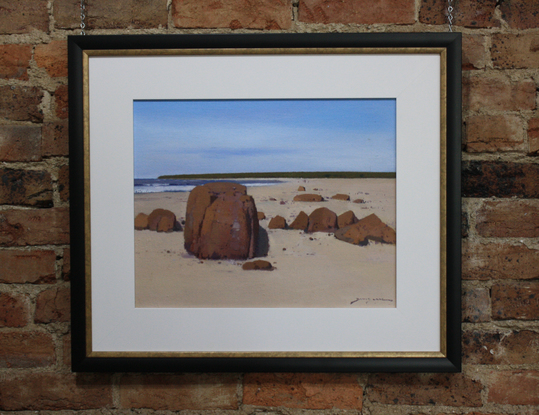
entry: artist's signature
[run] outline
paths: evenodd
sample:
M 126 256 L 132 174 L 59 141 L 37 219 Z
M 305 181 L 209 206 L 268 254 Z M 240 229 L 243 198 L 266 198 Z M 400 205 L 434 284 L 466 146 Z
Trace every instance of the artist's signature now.
M 353 304 L 359 301 L 365 301 L 368 303 L 372 301 L 373 302 L 394 302 L 394 300 L 393 299 L 381 298 L 373 298 L 367 297 L 365 298 L 357 298 L 350 303 L 351 304 Z

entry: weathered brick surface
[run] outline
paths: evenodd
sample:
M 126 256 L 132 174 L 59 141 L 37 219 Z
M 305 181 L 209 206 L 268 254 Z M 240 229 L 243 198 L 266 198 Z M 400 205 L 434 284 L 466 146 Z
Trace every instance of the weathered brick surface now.
M 86 6 L 86 17 L 87 29 L 142 28 L 158 28 L 167 26 L 167 1 L 125 0 L 118 0 L 113 2 L 106 1 L 88 2 Z M 80 24 L 80 1 L 76 0 L 55 0 L 54 15 L 57 28 L 78 28 Z
M 32 45 L 22 45 L 14 44 L 12 45 L 0 45 L 0 79 L 9 79 L 28 80 L 28 70 L 30 66 L 30 61 L 32 53 Z
M 477 231 L 481 236 L 492 237 L 539 237 L 539 200 L 516 200 L 488 201 L 484 202 L 477 212 L 476 225 Z
M 464 212 L 462 212 L 461 217 L 461 234 L 462 238 L 467 238 L 469 234 L 469 224 L 468 215 Z
M 496 320 L 507 320 L 511 319 L 524 320 L 534 320 L 539 319 L 539 282 L 535 281 L 528 281 L 526 282 L 504 282 L 493 285 L 491 290 L 492 318 Z
M 51 335 L 47 333 L 37 332 L 0 332 L 0 368 L 19 368 L 42 367 L 50 366 L 56 362 L 56 357 L 54 343 Z
M 39 207 L 53 207 L 52 190 L 52 180 L 49 172 L 41 170 L 6 169 L 0 168 L 0 204 L 7 205 L 21 205 Z
M 71 354 L 71 335 L 68 334 L 63 337 L 62 341 L 63 363 L 64 366 L 70 368 L 72 363 Z
M 43 97 L 43 91 L 36 87 L 18 86 L 0 86 L 0 119 L 15 121 L 24 121 L 41 122 L 43 119 L 43 113 L 39 106 Z
M 62 272 L 62 277 L 65 281 L 69 281 L 70 279 L 70 261 L 71 263 L 70 254 L 70 248 L 65 248 L 63 254 L 63 259 Z
M 484 288 L 471 288 L 467 289 L 463 289 L 462 296 L 462 321 L 467 322 L 483 322 L 490 321 L 490 294 L 488 289 Z
M 465 241 L 462 246 L 463 250 L 462 275 L 463 279 L 474 280 L 503 279 L 521 279 L 523 280 L 539 278 L 539 251 L 522 244 L 516 245 L 512 245 L 501 243 L 483 243 L 479 242 Z
M 36 299 L 35 322 L 41 323 L 66 322 L 70 320 L 70 293 L 69 288 L 60 288 L 56 287 L 44 291 L 39 294 Z
M 243 28 L 272 30 L 290 28 L 292 23 L 292 2 L 288 0 L 258 0 L 247 2 L 236 0 L 222 0 L 218 2 L 205 3 L 195 0 L 172 0 L 172 16 L 175 27 L 184 28 L 221 28 L 225 27 L 235 29 Z
M 146 408 L 158 410 L 171 410 L 194 409 L 198 410 L 221 409 L 238 409 L 237 386 L 239 382 L 238 374 L 184 374 L 182 375 L 126 375 L 122 377 L 120 384 L 120 403 L 123 408 Z
M 65 166 L 60 167 L 58 174 L 58 190 L 60 195 L 60 199 L 64 202 L 67 202 L 69 199 L 69 168 L 66 164 Z
M 502 18 L 513 28 L 522 29 L 531 29 L 539 27 L 539 14 L 536 2 L 532 0 L 512 0 L 510 1 L 504 1 L 500 2 L 500 9 L 502 14 Z
M 54 251 L 50 250 L 37 251 L 7 250 L 0 250 L 0 264 L 3 264 L 0 268 L 0 283 L 15 283 L 19 284 L 30 283 L 32 284 L 51 283 L 56 280 L 56 255 Z
M 491 52 L 492 60 L 495 67 L 512 69 L 513 68 L 539 68 L 539 34 L 524 34 L 520 35 L 504 34 L 493 35 Z
M 69 153 L 69 131 L 68 120 L 63 120 L 53 123 L 44 123 L 42 130 L 42 153 L 43 157 L 60 156 L 67 156 Z
M 462 68 L 465 70 L 480 69 L 485 68 L 488 61 L 488 58 L 485 46 L 485 37 L 481 35 L 473 35 L 465 34 L 462 39 Z
M 513 365 L 534 364 L 539 363 L 539 333 L 528 330 L 518 331 L 507 333 L 475 330 L 463 332 L 463 359 L 466 364 L 506 365 L 515 364 Z
M 488 401 L 501 404 L 520 405 L 539 405 L 539 371 L 533 370 L 519 370 L 515 371 L 490 372 Z
M 15 246 L 34 245 L 57 244 L 65 244 L 69 243 L 69 213 L 67 208 L 52 208 L 48 209 L 14 210 L 8 210 L 0 211 L 0 246 Z
M 539 197 L 539 164 L 533 164 L 516 163 L 508 162 L 472 161 L 463 163 L 462 182 L 462 194 L 466 197 L 507 197 L 534 198 Z
M 483 386 L 480 382 L 467 377 L 463 374 L 426 374 L 376 374 L 369 376 L 367 391 L 367 397 L 372 402 L 393 405 L 437 405 L 458 406 L 477 407 L 482 405 L 481 394 Z
M 532 155 L 539 155 L 539 118 L 533 118 L 529 120 L 528 127 L 529 152 Z
M 19 373 L 14 372 L 4 376 L 0 381 L 0 409 L 9 411 L 22 410 L 79 410 L 112 407 L 112 389 L 109 375 L 58 373 L 49 372 L 41 373 Z
M 474 111 L 481 110 L 504 110 L 511 111 L 536 109 L 536 86 L 534 81 L 530 79 L 526 79 L 521 81 L 511 81 L 507 78 L 502 76 L 482 77 L 484 76 L 472 76 L 463 78 L 463 108 Z
M 67 60 L 67 42 L 63 40 L 61 41 L 53 41 L 50 43 L 36 46 L 34 54 L 34 59 L 38 67 L 44 68 L 51 77 L 65 77 L 68 75 Z
M 244 382 L 243 402 L 248 405 L 295 408 L 310 409 L 350 409 L 361 410 L 363 405 L 363 390 L 357 379 L 357 375 L 349 374 L 302 374 L 267 373 L 261 374 L 254 373 L 245 375 Z
M 56 116 L 61 119 L 66 119 L 68 116 L 68 89 L 67 85 L 60 85 L 56 90 L 54 94 L 56 110 Z
M 477 28 L 481 28 L 500 27 L 500 21 L 495 17 L 496 0 L 478 0 L 471 2 L 465 1 L 453 2 L 454 12 L 453 10 L 454 25 Z M 447 25 L 447 11 L 448 3 L 444 0 L 422 0 L 419 15 L 419 21 L 422 23 L 437 25 Z
M 21 295 L 12 295 L 4 293 L 0 293 L 0 327 L 9 327 L 13 328 L 26 326 L 29 319 L 29 306 L 25 297 Z
M 524 134 L 524 127 L 522 118 L 516 115 L 498 115 L 494 116 L 486 115 L 471 116 L 466 123 L 466 152 L 494 152 L 517 151 L 526 151 L 527 147 Z
M 414 1 L 408 0 L 397 0 L 351 1 L 345 2 L 338 0 L 300 0 L 298 9 L 299 21 L 307 23 L 341 23 L 348 24 L 352 23 L 359 24 L 387 23 L 402 24 L 412 24 L 415 20 L 415 6 Z
M 15 161 L 37 161 L 41 160 L 41 127 L 30 125 L 18 125 L 14 126 L 0 125 L 0 161 L 14 162 Z
M 47 0 L 19 0 L 15 1 L 7 0 L 0 0 L 0 34 L 11 34 L 28 33 L 34 30 L 38 30 L 48 32 L 48 22 L 49 22 L 47 6 Z

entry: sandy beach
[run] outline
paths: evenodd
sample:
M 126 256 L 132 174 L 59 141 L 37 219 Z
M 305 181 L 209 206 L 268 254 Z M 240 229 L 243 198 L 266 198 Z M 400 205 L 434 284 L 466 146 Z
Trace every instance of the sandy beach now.
M 326 207 L 339 215 L 351 209 L 359 219 L 374 213 L 385 223 L 395 229 L 395 179 L 282 179 L 282 184 L 248 187 L 247 193 L 253 197 L 258 211 L 265 214 L 267 218 L 260 221 L 261 233 L 269 243 L 268 255 L 262 258 L 273 264 L 273 271 L 244 271 L 241 267 L 245 261 L 219 260 L 199 260 L 184 249 L 183 232 L 160 233 L 147 230 L 135 231 L 135 281 L 136 307 L 229 307 L 234 308 L 251 307 L 299 307 L 303 308 L 396 307 L 395 288 L 396 245 L 370 242 L 367 246 L 354 245 L 338 240 L 331 234 L 321 232 L 311 233 L 290 229 L 268 229 L 269 220 L 276 215 L 283 216 L 289 225 L 302 210 L 308 214 L 320 207 Z M 135 194 L 135 216 L 140 212 L 148 214 L 157 208 L 172 210 L 180 221 L 184 219 L 189 192 Z M 318 193 L 327 200 L 320 202 L 293 202 L 294 196 L 303 193 Z M 332 200 L 331 196 L 339 193 L 348 194 L 351 201 Z M 305 186 L 306 192 L 298 191 L 298 186 Z M 365 203 L 352 203 L 357 199 L 363 199 Z

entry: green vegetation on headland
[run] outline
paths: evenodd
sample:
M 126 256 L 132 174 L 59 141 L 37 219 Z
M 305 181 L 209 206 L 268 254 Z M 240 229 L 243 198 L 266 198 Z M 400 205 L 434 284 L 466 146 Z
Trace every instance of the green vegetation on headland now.
M 158 177 L 158 179 L 182 179 L 186 180 L 195 179 L 243 179 L 247 178 L 264 179 L 290 178 L 305 179 L 329 178 L 331 179 L 354 178 L 396 178 L 396 172 L 258 172 L 256 173 L 241 173 L 197 174 L 163 175 Z

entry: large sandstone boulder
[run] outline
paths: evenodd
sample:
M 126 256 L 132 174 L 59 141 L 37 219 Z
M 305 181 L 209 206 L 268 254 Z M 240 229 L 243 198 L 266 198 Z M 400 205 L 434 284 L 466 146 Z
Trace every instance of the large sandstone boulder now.
M 309 222 L 309 218 L 307 214 L 303 211 L 301 211 L 291 224 L 290 223 L 289 228 L 304 231 L 307 229 Z
M 294 201 L 311 202 L 320 202 L 324 200 L 322 196 L 317 194 L 313 194 L 305 193 L 307 194 L 296 195 L 293 199 Z
M 324 207 L 314 210 L 309 216 L 309 222 L 307 230 L 308 233 L 317 232 L 333 232 L 338 229 L 337 216 L 334 212 Z
M 148 229 L 148 215 L 143 213 L 139 213 L 135 218 L 134 224 L 135 228 L 135 230 L 143 230 Z
M 335 237 L 340 240 L 353 244 L 360 245 L 368 245 L 369 240 L 391 244 L 396 244 L 396 231 L 382 222 L 375 214 L 371 214 L 356 223 L 335 231 Z
M 188 199 L 186 211 L 186 218 L 184 231 L 185 249 L 199 258 L 204 259 L 244 259 L 251 258 L 256 255 L 259 227 L 258 217 L 254 199 L 248 195 L 245 186 L 229 182 L 215 182 L 195 187 L 191 192 Z
M 159 208 L 152 211 L 148 217 L 148 229 L 159 232 L 170 232 L 177 231 L 181 230 L 181 224 L 178 222 L 174 213 L 168 210 Z
M 331 197 L 331 198 L 335 200 L 339 200 L 348 201 L 350 200 L 350 196 L 346 194 L 337 194 Z
M 281 216 L 277 215 L 271 219 L 268 225 L 268 229 L 284 229 L 288 226 L 287 225 L 285 218 Z
M 355 215 L 353 211 L 350 210 L 338 216 L 338 227 L 339 229 L 343 228 L 347 226 L 358 222 L 358 218 Z

